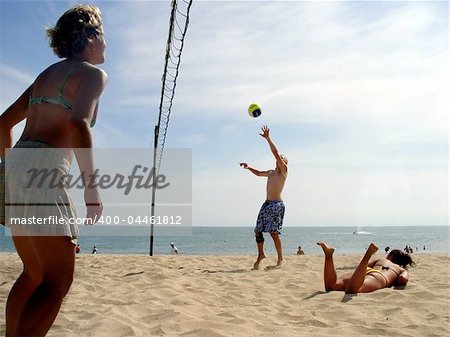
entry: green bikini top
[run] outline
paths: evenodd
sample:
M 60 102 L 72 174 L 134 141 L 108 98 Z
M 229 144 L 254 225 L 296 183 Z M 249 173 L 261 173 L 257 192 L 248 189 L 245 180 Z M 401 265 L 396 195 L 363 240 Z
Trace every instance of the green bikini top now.
M 30 92 L 29 102 L 28 106 L 35 104 L 46 104 L 46 103 L 59 105 L 60 106 L 67 110 L 72 111 L 72 103 L 65 98 L 63 94 L 65 85 L 67 81 L 70 77 L 81 64 L 81 62 L 75 65 L 66 75 L 60 88 L 58 96 L 48 96 L 32 97 L 32 92 Z M 91 121 L 90 125 L 92 128 L 95 124 L 98 112 L 98 101 L 95 108 L 93 117 Z

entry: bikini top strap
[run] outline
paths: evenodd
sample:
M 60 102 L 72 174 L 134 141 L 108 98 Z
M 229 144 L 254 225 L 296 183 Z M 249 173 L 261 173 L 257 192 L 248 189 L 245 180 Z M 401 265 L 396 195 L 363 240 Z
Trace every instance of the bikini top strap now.
M 82 63 L 83 62 L 80 62 L 76 64 L 65 76 L 58 95 L 63 96 L 64 88 L 67 81 L 70 77 L 75 71 Z

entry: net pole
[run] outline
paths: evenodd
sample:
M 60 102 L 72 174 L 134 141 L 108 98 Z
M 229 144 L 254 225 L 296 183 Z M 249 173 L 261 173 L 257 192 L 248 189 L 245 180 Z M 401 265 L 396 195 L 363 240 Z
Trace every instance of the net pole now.
M 188 28 L 190 8 L 193 0 L 181 0 L 181 5 L 186 5 L 186 14 L 181 13 L 178 8 L 180 1 L 172 0 L 171 3 L 172 8 L 170 17 L 169 32 L 166 48 L 164 71 L 162 78 L 161 97 L 157 124 L 154 131 L 154 142 L 153 165 L 152 175 L 153 179 L 152 190 L 151 216 L 150 245 L 149 254 L 153 257 L 154 233 L 154 227 L 155 201 L 156 187 L 155 180 L 161 164 L 163 151 L 165 143 L 170 115 L 172 106 L 181 58 L 181 54 L 184 44 L 184 38 Z M 177 20 L 178 16 L 185 20 L 183 30 Z M 175 30 L 177 26 L 182 37 L 177 37 Z M 182 44 L 178 47 L 176 46 L 174 40 Z M 175 73 L 170 72 L 175 68 Z M 170 60 L 172 66 L 168 65 Z M 172 85 L 168 85 L 167 82 L 172 83 Z M 171 59 L 174 57 L 176 62 Z
M 156 186 L 155 182 L 156 180 L 156 165 L 157 147 L 158 141 L 159 127 L 157 124 L 154 129 L 154 146 L 153 157 L 152 180 L 152 194 L 151 211 L 150 224 L 151 222 L 150 235 L 150 246 L 149 255 L 153 257 L 154 235 L 154 224 L 155 208 Z

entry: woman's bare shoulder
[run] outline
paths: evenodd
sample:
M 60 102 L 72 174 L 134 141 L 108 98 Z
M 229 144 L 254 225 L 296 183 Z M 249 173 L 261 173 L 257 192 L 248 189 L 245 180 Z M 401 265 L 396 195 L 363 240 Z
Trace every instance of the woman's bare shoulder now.
M 82 66 L 82 71 L 85 76 L 95 78 L 100 78 L 106 80 L 107 80 L 108 76 L 106 72 L 102 69 L 98 67 L 87 62 L 83 62 Z
M 102 69 L 90 64 L 86 62 L 83 62 L 82 68 L 80 72 L 79 84 L 87 90 L 92 90 L 101 92 L 107 84 L 108 80 L 108 76 L 106 72 Z

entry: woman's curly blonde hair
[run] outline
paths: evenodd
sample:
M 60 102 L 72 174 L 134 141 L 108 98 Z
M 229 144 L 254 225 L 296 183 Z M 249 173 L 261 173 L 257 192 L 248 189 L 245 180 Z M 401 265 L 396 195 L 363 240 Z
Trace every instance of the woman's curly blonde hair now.
M 58 57 L 63 58 L 71 57 L 83 51 L 87 44 L 87 40 L 92 34 L 96 35 L 101 34 L 101 30 L 102 22 L 101 13 L 98 7 L 91 5 L 76 5 L 67 11 L 60 17 L 55 26 L 46 30 L 46 33 L 50 41 L 50 46 Z

